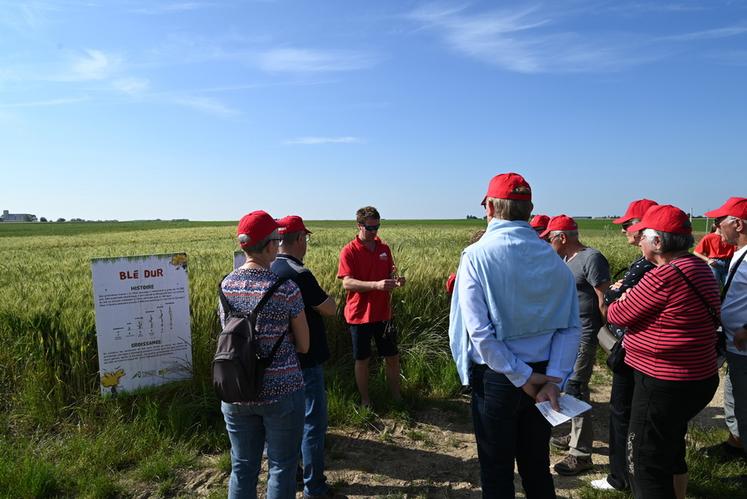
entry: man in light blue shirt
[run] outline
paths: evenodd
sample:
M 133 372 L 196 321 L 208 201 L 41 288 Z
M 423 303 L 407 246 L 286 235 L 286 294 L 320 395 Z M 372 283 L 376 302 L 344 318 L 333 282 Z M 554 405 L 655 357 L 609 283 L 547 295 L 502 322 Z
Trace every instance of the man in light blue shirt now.
M 449 331 L 451 349 L 462 383 L 472 386 L 472 412 L 480 465 L 483 497 L 514 497 L 513 472 L 516 461 L 527 498 L 555 498 L 554 486 L 549 469 L 549 442 L 551 427 L 533 404 L 548 400 L 556 409 L 560 390 L 573 368 L 579 343 L 580 327 L 578 299 L 573 275 L 551 247 L 539 238 L 527 222 L 532 211 L 531 188 L 519 174 L 509 173 L 495 176 L 491 181 L 483 203 L 489 220 L 487 230 L 481 239 L 464 250 L 459 266 L 451 307 Z
M 744 458 L 747 454 L 747 261 L 744 261 L 747 253 L 747 198 L 732 197 L 720 208 L 705 213 L 705 215 L 716 219 L 723 241 L 737 246 L 729 267 L 728 277 L 722 293 L 721 322 L 726 337 L 727 357 L 734 409 L 739 435 L 744 452 L 740 454 L 735 451 L 728 441 L 721 445 L 724 454 Z

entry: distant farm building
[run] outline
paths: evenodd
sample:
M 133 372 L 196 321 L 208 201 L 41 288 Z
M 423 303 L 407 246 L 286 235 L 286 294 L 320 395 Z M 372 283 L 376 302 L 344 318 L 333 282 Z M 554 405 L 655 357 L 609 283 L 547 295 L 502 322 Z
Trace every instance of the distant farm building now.
M 32 222 L 37 221 L 36 215 L 30 214 L 12 214 L 7 210 L 3 210 L 2 216 L 0 216 L 0 221 L 5 222 Z

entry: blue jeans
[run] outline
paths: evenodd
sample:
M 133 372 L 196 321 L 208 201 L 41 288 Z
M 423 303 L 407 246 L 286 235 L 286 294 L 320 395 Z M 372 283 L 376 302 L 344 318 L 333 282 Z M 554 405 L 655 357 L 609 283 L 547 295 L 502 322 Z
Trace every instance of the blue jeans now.
M 720 286 L 724 286 L 728 273 L 730 259 L 714 259 L 714 264 L 710 267 L 713 274 Z
M 305 387 L 305 416 L 301 449 L 304 473 L 304 493 L 311 496 L 324 495 L 328 489 L 324 472 L 324 457 L 325 439 L 328 421 L 327 416 L 327 400 L 324 380 L 323 367 L 318 366 L 303 369 L 303 375 Z
M 303 391 L 299 390 L 271 404 L 255 406 L 220 403 L 231 445 L 231 456 L 232 468 L 229 484 L 228 499 L 257 498 L 256 491 L 264 444 L 267 442 L 269 473 L 267 485 L 267 498 L 272 499 L 295 499 L 295 476 L 299 447 L 303 430 Z
M 534 405 L 534 400 L 509 381 L 507 377 L 484 366 L 473 365 L 470 371 L 470 384 L 472 388 L 472 416 L 477 445 L 483 498 L 515 498 L 514 477 L 514 461 L 517 467 L 527 499 L 552 499 L 556 498 L 553 481 L 549 468 L 549 443 L 551 427 Z M 546 364 L 533 366 L 534 371 L 544 373 Z

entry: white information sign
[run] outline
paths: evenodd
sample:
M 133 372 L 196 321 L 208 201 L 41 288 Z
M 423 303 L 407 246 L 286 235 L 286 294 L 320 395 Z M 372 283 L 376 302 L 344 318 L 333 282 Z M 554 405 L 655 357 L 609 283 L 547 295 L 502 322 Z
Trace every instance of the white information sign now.
M 94 259 L 91 264 L 92 270 L 101 390 L 101 394 L 112 394 L 189 378 L 192 371 L 192 359 L 187 264 L 187 254 L 176 254 Z

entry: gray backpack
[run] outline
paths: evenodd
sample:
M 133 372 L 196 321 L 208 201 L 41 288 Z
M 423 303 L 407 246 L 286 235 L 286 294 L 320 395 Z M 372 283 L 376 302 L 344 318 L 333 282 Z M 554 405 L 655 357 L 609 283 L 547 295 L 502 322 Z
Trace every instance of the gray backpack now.
M 219 398 L 228 403 L 256 401 L 261 390 L 265 369 L 270 366 L 279 347 L 285 337 L 285 333 L 277 339 L 268 356 L 261 358 L 258 347 L 256 323 L 259 312 L 275 292 L 287 279 L 281 277 L 265 293 L 252 311 L 247 314 L 236 311 L 229 303 L 222 290 L 222 279 L 218 287 L 218 293 L 225 315 L 224 327 L 217 340 L 217 348 L 212 364 L 213 385 Z

